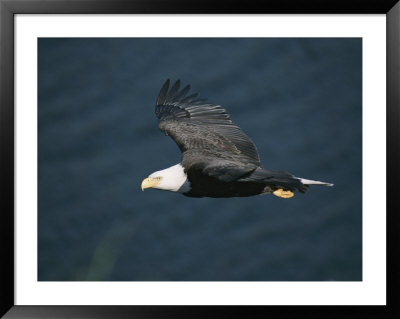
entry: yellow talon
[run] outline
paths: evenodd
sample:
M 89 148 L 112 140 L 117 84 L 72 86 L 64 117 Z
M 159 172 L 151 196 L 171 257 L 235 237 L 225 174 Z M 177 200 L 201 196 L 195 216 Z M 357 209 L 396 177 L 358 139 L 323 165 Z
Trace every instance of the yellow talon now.
M 278 189 L 274 191 L 273 194 L 278 197 L 285 198 L 290 198 L 294 196 L 294 193 L 290 191 L 286 191 L 282 189 Z

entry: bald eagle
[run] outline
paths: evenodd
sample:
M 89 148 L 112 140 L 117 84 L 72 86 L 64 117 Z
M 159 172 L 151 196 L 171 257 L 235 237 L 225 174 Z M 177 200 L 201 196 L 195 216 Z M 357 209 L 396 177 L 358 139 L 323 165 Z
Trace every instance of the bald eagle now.
M 304 193 L 310 184 L 332 186 L 333 184 L 299 178 L 285 171 L 273 171 L 262 168 L 258 153 L 255 145 L 249 137 L 236 125 L 232 121 L 226 110 L 219 105 L 212 104 L 203 99 L 198 99 L 199 93 L 187 95 L 190 90 L 190 84 L 180 90 L 180 80 L 176 81 L 170 90 L 170 80 L 168 79 L 162 87 L 156 100 L 155 113 L 158 119 L 158 128 L 176 142 L 182 153 L 181 163 L 153 173 L 143 180 L 140 188 L 153 188 L 175 192 L 192 197 L 240 197 L 271 193 L 280 198 L 289 198 L 293 196 L 295 191 Z

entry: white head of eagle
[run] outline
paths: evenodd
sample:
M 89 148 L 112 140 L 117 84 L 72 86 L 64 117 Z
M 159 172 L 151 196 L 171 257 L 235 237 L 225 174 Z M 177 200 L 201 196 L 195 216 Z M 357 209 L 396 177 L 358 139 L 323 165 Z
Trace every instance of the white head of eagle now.
M 170 82 L 169 78 L 162 87 L 156 101 L 155 113 L 158 119 L 158 128 L 176 142 L 182 154 L 181 163 L 153 173 L 143 180 L 141 185 L 142 189 L 153 188 L 181 193 L 186 196 L 197 197 L 226 197 L 249 196 L 271 193 L 282 198 L 291 198 L 296 191 L 303 193 L 307 190 L 309 185 L 316 185 L 333 186 L 333 184 L 300 178 L 296 177 L 288 172 L 267 170 L 262 167 L 256 147 L 252 140 L 236 125 L 232 121 L 226 110 L 219 105 L 212 104 L 203 99 L 198 99 L 199 93 L 187 95 L 190 90 L 190 84 L 180 90 L 180 79 L 169 90 Z
M 186 193 L 186 192 L 190 191 L 191 187 L 183 168 L 181 164 L 177 164 L 173 166 L 163 170 L 157 171 L 151 174 L 147 178 L 143 180 L 141 185 L 142 191 L 146 188 L 154 188 L 162 190 L 166 190 L 174 192 Z

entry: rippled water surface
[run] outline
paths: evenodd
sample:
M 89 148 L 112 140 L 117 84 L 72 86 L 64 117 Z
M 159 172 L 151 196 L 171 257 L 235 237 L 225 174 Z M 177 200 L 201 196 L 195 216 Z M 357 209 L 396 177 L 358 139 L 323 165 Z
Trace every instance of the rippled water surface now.
M 287 39 L 234 39 L 145 39 L 126 38 L 116 39 L 59 39 L 43 38 L 39 40 L 39 104 L 38 115 L 39 151 L 38 184 L 39 188 L 38 279 L 46 281 L 97 280 L 120 281 L 345 281 L 362 280 L 362 108 L 361 39 Z M 242 198 L 188 198 L 178 194 L 154 190 L 141 191 L 140 182 L 150 173 L 180 162 L 180 151 L 174 142 L 159 131 L 154 113 L 154 102 L 161 86 L 167 78 L 180 79 L 211 102 L 224 106 L 234 120 L 256 143 L 264 168 L 289 171 L 297 176 L 335 183 L 333 188 L 313 186 L 306 194 L 298 194 L 288 201 L 271 195 Z

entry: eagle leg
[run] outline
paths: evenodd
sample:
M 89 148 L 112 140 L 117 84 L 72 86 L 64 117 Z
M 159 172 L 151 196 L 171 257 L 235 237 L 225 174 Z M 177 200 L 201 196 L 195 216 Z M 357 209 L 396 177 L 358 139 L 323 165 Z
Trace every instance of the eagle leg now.
M 285 190 L 281 188 L 278 189 L 273 192 L 273 196 L 274 195 L 278 197 L 285 198 L 290 198 L 294 196 L 294 193 L 288 190 Z

